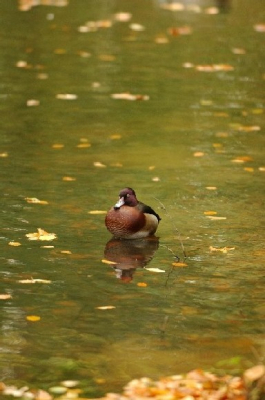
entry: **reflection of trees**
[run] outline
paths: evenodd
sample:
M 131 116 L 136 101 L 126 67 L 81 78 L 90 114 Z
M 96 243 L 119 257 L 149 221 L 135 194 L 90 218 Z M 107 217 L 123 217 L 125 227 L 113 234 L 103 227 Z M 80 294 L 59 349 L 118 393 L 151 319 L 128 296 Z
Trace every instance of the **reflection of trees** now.
M 20 11 L 27 11 L 31 9 L 32 7 L 40 5 L 53 6 L 63 7 L 68 5 L 68 0 L 17 0 L 19 1 L 19 5 L 18 6 Z

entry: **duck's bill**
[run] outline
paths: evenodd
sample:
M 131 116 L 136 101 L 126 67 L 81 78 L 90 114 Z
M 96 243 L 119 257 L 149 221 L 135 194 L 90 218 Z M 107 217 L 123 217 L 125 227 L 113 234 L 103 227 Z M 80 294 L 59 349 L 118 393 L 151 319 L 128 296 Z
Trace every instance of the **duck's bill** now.
M 120 208 L 121 206 L 125 204 L 124 198 L 121 197 L 118 201 L 114 206 L 114 210 L 115 208 L 116 210 Z

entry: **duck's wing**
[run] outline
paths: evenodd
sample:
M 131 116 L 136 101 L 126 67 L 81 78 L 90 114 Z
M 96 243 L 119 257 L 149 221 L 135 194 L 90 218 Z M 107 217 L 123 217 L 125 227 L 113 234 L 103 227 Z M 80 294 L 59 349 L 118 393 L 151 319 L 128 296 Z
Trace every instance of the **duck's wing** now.
M 136 206 L 139 210 L 140 211 L 146 214 L 150 214 L 155 215 L 159 222 L 161 220 L 160 216 L 149 206 L 141 202 L 138 202 L 137 206 Z

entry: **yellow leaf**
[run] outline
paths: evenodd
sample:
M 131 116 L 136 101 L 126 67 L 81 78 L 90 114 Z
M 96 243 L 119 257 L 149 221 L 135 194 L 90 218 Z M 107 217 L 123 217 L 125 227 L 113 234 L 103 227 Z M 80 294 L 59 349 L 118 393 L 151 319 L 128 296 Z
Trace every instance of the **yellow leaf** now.
M 5 300 L 10 299 L 13 297 L 9 294 L 0 294 L 0 300 Z
M 217 190 L 217 187 L 215 186 L 207 186 L 206 189 L 209 190 L 214 190 L 212 191 Z
M 206 216 L 208 218 L 212 220 L 224 220 L 228 218 L 225 217 L 211 216 L 212 215 L 208 216 L 210 215 Z
M 24 284 L 30 284 L 41 283 L 48 284 L 52 282 L 50 280 L 38 279 L 34 279 L 33 278 L 29 279 L 20 280 L 17 282 Z
M 206 211 L 205 210 L 204 215 L 215 215 L 218 213 L 215 211 Z
M 52 148 L 56 149 L 60 149 L 64 147 L 64 144 L 61 144 L 57 143 L 59 144 L 54 144 L 53 143 Z
M 217 252 L 228 253 L 226 252 L 236 249 L 233 247 L 229 247 L 217 248 L 213 246 L 210 246 L 209 249 L 211 252 Z
M 248 172 L 254 172 L 254 168 L 250 167 L 245 167 L 244 170 Z
M 49 241 L 53 240 L 57 238 L 57 235 L 53 233 L 49 233 L 40 228 L 38 228 L 38 232 L 34 233 L 32 233 L 26 234 L 26 237 L 30 240 L 34 240 Z
M 21 243 L 19 242 L 12 242 L 12 241 L 8 243 L 8 245 L 16 247 L 21 246 Z
M 67 250 L 62 250 L 61 253 L 64 254 L 70 255 L 73 253 L 71 251 Z
M 40 316 L 30 315 L 29 314 L 26 318 L 28 321 L 35 322 L 40 320 L 41 319 Z
M 105 310 L 114 309 L 117 307 L 113 306 L 109 305 L 110 306 L 100 306 L 96 307 L 96 309 Z
M 94 165 L 95 167 L 104 168 L 107 166 L 100 162 L 94 162 Z
M 25 198 L 25 200 L 28 202 L 26 203 L 35 204 L 47 205 L 48 203 L 48 202 L 44 200 L 40 200 L 36 198 L 27 198 L 29 197 Z
M 108 211 L 100 210 L 92 210 L 88 212 L 89 214 L 96 215 L 106 214 L 107 212 Z
M 144 282 L 139 282 L 138 281 L 137 286 L 142 287 L 147 287 L 148 285 Z
M 121 139 L 122 135 L 118 134 L 113 134 L 109 137 L 113 140 L 116 140 Z
M 89 143 L 81 143 L 77 145 L 77 148 L 87 148 L 91 147 L 91 144 Z
M 118 263 L 105 259 L 100 260 L 102 261 L 102 263 L 108 264 L 113 265 L 111 264 L 115 265 Z
M 258 169 L 260 170 L 258 171 L 265 172 L 265 167 L 259 167 Z
M 8 157 L 8 153 L 6 152 L 2 153 L 0 153 L 0 157 L 3 158 L 4 158 Z
M 76 181 L 76 178 L 67 176 L 65 176 L 64 178 L 63 176 L 63 181 L 69 181 L 67 182 Z
M 177 267 L 186 267 L 189 266 L 185 263 L 181 262 L 174 262 L 173 261 L 172 266 Z
M 194 152 L 193 155 L 195 157 L 202 157 L 206 154 L 203 152 L 201 152 L 197 151 L 199 152 Z
M 163 273 L 166 271 L 158 268 L 146 268 L 144 269 L 152 272 Z

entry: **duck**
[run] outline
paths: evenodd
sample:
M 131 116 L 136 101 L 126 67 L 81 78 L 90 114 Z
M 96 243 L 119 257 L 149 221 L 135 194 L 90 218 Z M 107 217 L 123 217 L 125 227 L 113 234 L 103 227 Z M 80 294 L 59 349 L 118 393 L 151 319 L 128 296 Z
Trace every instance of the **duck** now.
M 131 187 L 126 187 L 120 191 L 118 200 L 114 206 L 108 211 L 105 220 L 105 224 L 110 233 L 117 239 L 139 239 L 154 235 L 161 219 L 159 215 L 149 206 L 137 200 L 135 191 Z

